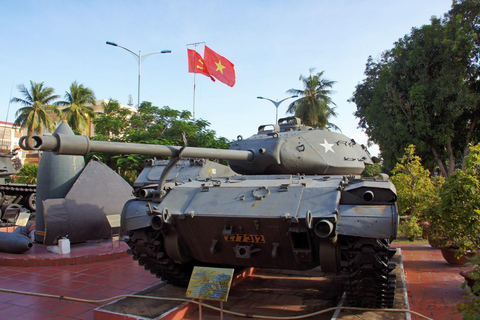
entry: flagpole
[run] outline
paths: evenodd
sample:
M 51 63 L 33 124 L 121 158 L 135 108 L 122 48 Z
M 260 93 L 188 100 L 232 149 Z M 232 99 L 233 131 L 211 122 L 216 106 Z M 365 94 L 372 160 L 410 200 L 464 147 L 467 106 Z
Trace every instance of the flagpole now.
M 196 93 L 196 68 L 194 68 L 194 77 L 193 96 L 193 114 L 192 112 L 193 118 L 194 123 L 196 118 L 195 113 Z M 197 53 L 197 45 L 201 44 L 205 44 L 205 42 L 199 42 L 195 43 L 187 44 L 187 47 L 192 45 L 194 46 L 195 56 L 196 57 Z M 196 58 L 195 57 L 195 59 L 196 62 Z
M 195 122 L 196 117 L 195 116 L 195 112 L 196 94 L 196 68 L 194 68 L 195 72 L 194 73 L 194 80 L 193 97 L 193 121 Z M 197 43 L 195 43 L 194 47 L 195 53 L 195 57 L 194 61 L 196 61 L 197 49 Z

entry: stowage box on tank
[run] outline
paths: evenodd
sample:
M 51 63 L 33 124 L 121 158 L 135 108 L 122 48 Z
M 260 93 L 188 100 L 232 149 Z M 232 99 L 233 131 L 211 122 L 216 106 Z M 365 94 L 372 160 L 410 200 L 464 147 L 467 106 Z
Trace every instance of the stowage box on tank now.
M 320 266 L 322 271 L 339 273 L 343 279 L 346 295 L 350 305 L 369 307 L 392 307 L 394 300 L 395 284 L 394 263 L 390 262 L 396 250 L 389 245 L 397 234 L 398 218 L 395 187 L 387 177 L 365 178 L 360 177 L 366 165 L 372 164 L 372 159 L 364 147 L 340 133 L 303 126 L 296 117 L 280 119 L 278 124 L 260 126 L 257 134 L 247 139 L 238 138 L 228 150 L 90 141 L 86 136 L 30 136 L 21 139 L 22 148 L 57 152 L 63 154 L 86 154 L 91 151 L 119 153 L 136 153 L 157 156 L 171 156 L 172 160 L 154 174 L 149 165 L 136 181 L 136 198 L 127 202 L 122 210 L 122 231 L 129 236 L 127 242 L 135 259 L 149 271 L 175 285 L 187 285 L 194 265 L 232 267 L 258 267 L 305 270 Z M 179 171 L 195 169 L 177 167 L 181 157 L 228 159 L 230 167 L 240 176 L 225 172 L 224 176 L 201 175 L 195 172 L 181 176 Z

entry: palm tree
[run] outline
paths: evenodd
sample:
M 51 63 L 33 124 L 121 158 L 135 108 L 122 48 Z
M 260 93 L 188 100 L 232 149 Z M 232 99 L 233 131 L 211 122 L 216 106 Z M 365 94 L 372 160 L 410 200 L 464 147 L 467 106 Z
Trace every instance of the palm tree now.
M 70 87 L 70 91 L 65 94 L 64 101 L 57 102 L 56 104 L 62 106 L 69 106 L 63 110 L 64 118 L 73 130 L 79 131 L 83 133 L 88 130 L 88 118 L 92 119 L 96 116 L 92 107 L 87 106 L 87 104 L 95 105 L 95 96 L 92 90 L 82 85 L 84 84 L 78 84 L 75 80 Z
M 24 98 L 12 98 L 11 102 L 23 104 L 25 106 L 16 111 L 16 118 L 14 125 L 23 129 L 27 129 L 27 134 L 31 135 L 35 132 L 42 135 L 44 127 L 52 133 L 55 129 L 55 123 L 49 114 L 54 113 L 59 113 L 58 108 L 52 104 L 53 101 L 59 98 L 59 96 L 54 94 L 54 89 L 50 87 L 46 87 L 43 82 L 37 83 L 30 81 L 30 89 L 27 88 L 22 84 L 18 86 L 18 90 L 23 94 Z
M 329 96 L 334 91 L 330 90 L 335 82 L 327 79 L 321 78 L 323 77 L 324 71 L 314 74 L 315 68 L 309 68 L 310 75 L 308 77 L 300 76 L 299 79 L 303 84 L 305 90 L 293 89 L 288 90 L 287 93 L 297 95 L 303 98 L 298 99 L 290 104 L 287 110 L 287 113 L 293 114 L 301 119 L 304 124 L 314 127 L 320 127 L 331 128 L 336 130 L 340 129 L 334 124 L 329 122 L 330 117 L 334 117 L 338 116 L 331 105 L 336 105 Z

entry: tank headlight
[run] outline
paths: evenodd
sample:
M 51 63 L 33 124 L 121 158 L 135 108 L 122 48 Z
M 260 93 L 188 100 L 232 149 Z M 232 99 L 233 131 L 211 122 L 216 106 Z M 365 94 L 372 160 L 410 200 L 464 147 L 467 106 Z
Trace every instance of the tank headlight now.
M 330 236 L 333 231 L 334 227 L 333 223 L 327 220 L 322 220 L 318 222 L 317 222 L 314 228 L 314 231 L 317 236 L 321 238 L 326 238 Z
M 366 202 L 370 202 L 374 200 L 374 193 L 372 191 L 368 190 L 369 191 L 365 191 L 363 195 L 363 200 Z

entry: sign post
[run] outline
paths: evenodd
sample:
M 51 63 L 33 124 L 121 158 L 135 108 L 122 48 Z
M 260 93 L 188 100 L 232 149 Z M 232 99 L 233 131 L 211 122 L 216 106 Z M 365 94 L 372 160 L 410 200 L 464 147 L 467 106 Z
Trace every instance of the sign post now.
M 209 300 L 220 301 L 221 311 L 221 319 L 223 319 L 223 302 L 227 300 L 233 277 L 234 269 L 222 268 L 201 267 L 195 266 L 186 292 L 186 297 L 202 300 L 202 299 Z M 201 311 L 202 306 L 200 304 L 199 309 L 199 319 L 201 320 Z
M 119 214 L 114 214 L 110 215 L 106 215 L 106 217 L 110 226 L 111 230 L 111 238 L 112 250 L 114 249 L 113 240 L 114 235 L 118 235 L 119 237 L 118 241 L 118 245 L 120 245 L 120 238 L 119 233 L 114 234 L 114 229 L 119 230 L 119 229 L 121 225 L 121 215 Z

